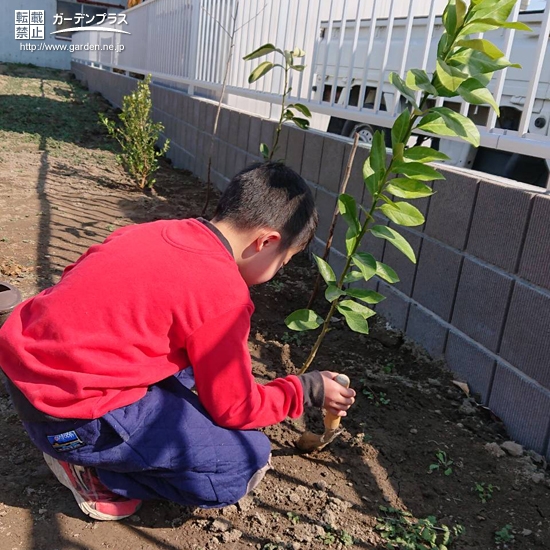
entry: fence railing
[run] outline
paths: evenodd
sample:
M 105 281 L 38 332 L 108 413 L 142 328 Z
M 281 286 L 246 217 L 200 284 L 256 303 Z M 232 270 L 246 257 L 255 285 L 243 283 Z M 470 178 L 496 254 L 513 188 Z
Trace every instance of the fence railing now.
M 80 32 L 73 37 L 73 42 L 124 45 L 124 51 L 75 51 L 72 60 L 104 68 L 151 75 L 155 79 L 186 87 L 190 93 L 220 94 L 225 66 L 230 49 L 229 33 L 235 34 L 233 55 L 227 89 L 228 102 L 255 113 L 265 113 L 265 104 L 278 105 L 282 88 L 281 75 L 276 70 L 252 85 L 246 80 L 254 64 L 242 61 L 243 56 L 267 41 L 286 49 L 298 46 L 306 51 L 306 68 L 292 83 L 292 100 L 304 103 L 319 116 L 317 124 L 325 129 L 330 117 L 387 127 L 391 126 L 402 104 L 398 95 L 388 82 L 388 73 L 395 71 L 402 75 L 411 67 L 430 68 L 434 66 L 436 44 L 443 30 L 440 16 L 446 4 L 445 0 L 210 0 L 150 0 L 127 11 L 127 35 L 96 31 Z M 540 12 L 521 12 L 519 1 L 511 17 L 532 26 L 532 33 L 509 30 L 486 33 L 512 61 L 522 64 L 522 69 L 507 69 L 496 75 L 489 87 L 507 114 L 499 119 L 487 109 L 468 105 L 461 100 L 453 107 L 471 116 L 481 130 L 481 146 L 550 159 L 550 56 L 546 56 L 550 29 L 550 3 Z

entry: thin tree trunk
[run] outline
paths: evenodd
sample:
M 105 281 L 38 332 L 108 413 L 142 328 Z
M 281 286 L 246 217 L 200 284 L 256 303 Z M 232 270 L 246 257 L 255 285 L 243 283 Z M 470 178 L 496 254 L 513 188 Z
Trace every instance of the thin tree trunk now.
M 354 137 L 354 141 L 352 147 L 339 191 L 339 195 L 345 193 L 350 176 L 356 151 L 358 146 L 359 135 L 357 132 Z M 336 224 L 339 211 L 337 203 L 336 205 L 333 214 L 332 220 L 324 252 L 322 258 L 323 260 L 327 260 L 331 248 L 335 226 Z M 307 308 L 311 308 L 316 297 L 319 289 L 321 278 L 320 272 L 318 273 L 315 282 L 313 290 L 308 303 Z

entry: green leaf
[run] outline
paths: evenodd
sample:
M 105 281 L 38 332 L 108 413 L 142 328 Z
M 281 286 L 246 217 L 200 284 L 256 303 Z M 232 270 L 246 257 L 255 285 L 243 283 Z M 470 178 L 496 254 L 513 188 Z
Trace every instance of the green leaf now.
M 456 30 L 458 26 L 455 0 L 449 0 L 443 14 L 442 18 L 444 26 L 446 30 L 449 35 L 454 35 Z
M 308 129 L 310 125 L 310 121 L 306 119 L 299 117 L 292 116 L 292 122 L 297 125 L 300 129 L 306 130 Z
M 489 41 L 485 39 L 471 39 L 469 40 L 461 40 L 455 45 L 462 47 L 470 48 L 474 50 L 479 51 L 483 53 L 492 59 L 498 59 L 504 57 L 504 54 L 499 48 Z
M 446 136 L 457 136 L 472 144 L 473 146 L 478 147 L 480 143 L 480 137 L 478 129 L 470 119 L 445 107 L 431 108 L 429 113 L 422 118 L 417 128 L 426 132 Z
M 369 230 L 373 236 L 387 240 L 389 242 L 404 254 L 411 262 L 416 264 L 416 256 L 411 246 L 404 237 L 392 228 L 386 226 L 376 225 L 370 228 Z
M 457 28 L 459 28 L 463 25 L 468 8 L 467 3 L 463 0 L 456 0 L 456 12 L 457 24 Z
M 329 284 L 325 292 L 325 299 L 330 303 L 337 299 L 341 296 L 346 294 L 346 292 L 340 288 L 339 288 L 334 284 Z
M 451 91 L 456 91 L 460 84 L 466 80 L 469 76 L 468 74 L 463 72 L 439 59 L 437 61 L 436 74 L 444 87 Z
M 524 23 L 517 21 L 519 22 L 507 22 L 503 24 L 502 23 L 502 28 L 506 28 L 518 30 L 523 31 L 532 32 L 533 29 Z
M 345 315 L 344 311 L 351 311 L 360 315 L 361 315 L 363 319 L 367 319 L 375 315 L 375 312 L 371 309 L 367 307 L 352 300 L 344 300 L 338 304 L 337 308 L 339 312 Z
M 362 271 L 357 271 L 353 270 L 348 272 L 344 278 L 343 282 L 347 284 L 353 283 L 358 281 L 363 280 L 363 276 L 361 272 Z
M 307 117 L 311 119 L 312 115 L 308 107 L 300 103 L 296 103 L 288 105 L 288 108 L 293 108 L 297 110 Z
M 330 265 L 324 260 L 318 256 L 314 254 L 314 258 L 316 262 L 321 275 L 327 284 L 336 282 L 336 277 L 334 272 Z
M 406 202 L 394 202 L 390 201 L 377 208 L 381 211 L 392 221 L 399 225 L 403 226 L 412 227 L 421 225 L 425 222 L 425 218 L 417 208 Z
M 270 71 L 274 66 L 272 62 L 264 61 L 254 69 L 249 76 L 248 81 L 249 83 L 253 83 Z
M 518 0 L 499 0 L 501 1 L 482 2 L 475 6 L 472 10 L 473 15 L 472 20 L 473 21 L 490 18 L 495 20 L 500 23 L 506 22 Z
M 356 244 L 358 235 L 353 228 L 348 227 L 345 238 L 345 243 L 347 255 L 350 256 L 356 248 Z
M 392 172 L 404 175 L 411 179 L 415 179 L 423 181 L 429 181 L 445 179 L 440 173 L 430 166 L 427 165 L 420 162 L 404 162 L 400 163 L 397 163 L 392 166 Z
M 365 281 L 370 280 L 376 273 L 376 261 L 374 257 L 370 254 L 366 253 L 357 253 L 352 256 L 352 262 L 361 272 Z
M 299 72 L 303 72 L 305 70 L 306 66 L 307 65 L 290 65 L 291 69 L 295 70 Z
M 350 329 L 356 332 L 364 334 L 368 334 L 369 330 L 367 321 L 359 314 L 355 312 L 348 309 L 343 309 L 341 312 L 339 306 L 338 309 L 345 319 L 346 323 Z
M 501 22 L 493 18 L 483 18 L 471 22 L 464 26 L 464 28 L 459 33 L 458 37 L 485 32 L 502 28 L 508 28 L 523 31 L 532 31 L 532 29 L 527 25 L 521 22 Z
M 305 51 L 300 48 L 296 47 L 292 51 L 292 55 L 297 58 L 301 58 L 305 56 L 306 55 Z
M 393 72 L 389 76 L 390 83 L 394 85 L 399 91 L 414 107 L 418 107 L 416 100 L 414 91 L 409 88 L 400 76 L 397 73 Z
M 391 132 L 391 136 L 393 148 L 395 153 L 395 151 L 397 144 L 406 142 L 409 136 L 410 124 L 410 113 L 408 109 L 405 109 L 395 121 L 392 127 Z
M 384 135 L 382 131 L 378 130 L 374 133 L 372 145 L 369 157 L 370 159 L 370 164 L 375 174 L 381 177 L 384 175 L 386 168 L 386 150 L 385 146 Z
M 482 52 L 469 49 L 461 49 L 449 58 L 449 63 L 455 66 L 459 66 L 461 70 L 467 73 L 471 76 L 480 79 L 480 75 L 487 75 L 487 77 L 483 82 L 488 83 L 493 73 L 508 67 L 521 68 L 521 65 L 511 62 L 504 58 L 492 59 Z
M 371 304 L 376 304 L 386 299 L 386 297 L 379 293 L 372 290 L 355 288 L 350 288 L 345 291 L 347 295 L 365 302 Z
M 407 72 L 406 79 L 406 85 L 413 90 L 420 90 L 425 91 L 433 95 L 437 95 L 437 91 L 433 85 L 430 78 L 424 70 L 418 69 L 412 69 Z
M 377 262 L 377 268 L 376 275 L 390 284 L 394 284 L 400 281 L 399 277 L 393 268 L 381 262 Z
M 450 160 L 450 158 L 445 154 L 434 149 L 429 147 L 420 146 L 416 146 L 405 150 L 403 156 L 405 160 L 420 162 L 424 163 L 436 161 L 441 161 Z
M 380 176 L 375 173 L 370 164 L 371 160 L 369 156 L 366 160 L 363 165 L 363 177 L 365 185 L 371 196 L 375 196 L 378 192 L 378 188 Z
M 349 237 L 355 237 L 360 232 L 361 228 L 357 213 L 357 207 L 355 199 L 353 196 L 346 194 L 341 194 L 338 198 L 338 208 L 340 213 L 346 222 L 350 229 Z
M 289 329 L 297 331 L 313 330 L 319 327 L 325 321 L 312 310 L 306 309 L 302 309 L 293 312 L 285 319 L 285 323 Z
M 499 107 L 491 93 L 484 84 L 475 78 L 470 78 L 461 84 L 457 91 L 464 100 L 475 105 L 487 104 L 491 105 L 498 115 L 500 114 Z
M 273 44 L 268 43 L 261 46 L 260 47 L 244 57 L 242 59 L 246 61 L 255 59 L 274 52 L 278 52 L 282 53 L 280 49 L 276 48 Z
M 433 190 L 428 186 L 417 180 L 402 178 L 397 178 L 390 181 L 386 188 L 389 193 L 398 197 L 412 200 L 427 197 L 433 195 Z
M 267 145 L 265 143 L 261 143 L 260 146 L 260 152 L 265 160 L 267 160 L 269 157 L 269 149 Z

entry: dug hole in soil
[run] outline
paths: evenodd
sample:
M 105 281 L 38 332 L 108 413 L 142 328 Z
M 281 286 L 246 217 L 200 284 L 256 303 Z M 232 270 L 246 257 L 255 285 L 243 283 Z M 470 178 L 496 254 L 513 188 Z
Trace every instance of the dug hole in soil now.
M 536 549 L 550 548 L 548 477 L 544 458 L 518 448 L 505 452 L 500 446 L 508 440 L 503 425 L 455 384 L 451 374 L 377 319 L 369 336 L 352 333 L 336 318 L 312 368 L 347 373 L 359 396 L 344 421 L 342 435 L 320 453 L 301 456 L 293 445 L 305 428 L 322 433 L 322 413 L 312 409 L 299 421 L 289 420 L 265 430 L 273 445 L 273 468 L 257 489 L 236 505 L 220 510 L 189 509 L 163 501 L 147 501 L 137 515 L 120 522 L 97 522 L 82 516 L 69 491 L 56 481 L 28 439 L 3 388 L 0 398 L 0 550 L 191 549 L 208 548 L 309 549 L 354 547 L 361 548 L 407 548 L 405 541 L 388 547 L 376 525 L 397 529 L 407 522 L 434 516 L 438 527 L 461 525 L 465 532 L 448 544 L 448 548 L 485 550 L 496 548 Z M 118 227 L 165 218 L 200 216 L 206 187 L 191 174 L 163 163 L 157 175 L 156 195 L 147 196 L 135 189 L 115 160 L 115 153 L 103 129 L 95 122 L 98 110 L 114 115 L 107 102 L 81 88 L 68 73 L 5 64 L 0 67 L 0 91 L 7 106 L 0 114 L 0 279 L 16 286 L 26 298 L 55 283 L 66 265 Z M 249 343 L 255 375 L 260 383 L 294 372 L 302 365 L 316 335 L 289 332 L 283 318 L 307 303 L 316 272 L 306 254 L 292 261 L 273 281 L 251 290 L 256 306 Z M 54 131 L 47 135 L 51 117 L 82 118 L 88 111 L 90 124 L 81 124 L 63 139 Z M 37 99 L 39 108 L 27 109 L 22 121 L 12 109 Z M 380 506 L 411 513 L 392 522 Z M 435 548 L 417 529 L 417 548 Z

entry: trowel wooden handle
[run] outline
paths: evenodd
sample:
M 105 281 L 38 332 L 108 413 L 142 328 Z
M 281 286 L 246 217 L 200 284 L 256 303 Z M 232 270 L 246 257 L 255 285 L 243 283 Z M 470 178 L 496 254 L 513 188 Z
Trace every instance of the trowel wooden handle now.
M 335 430 L 339 428 L 341 417 L 335 415 L 327 411 L 324 421 L 325 430 Z M 348 388 L 350 384 L 350 378 L 343 374 L 339 374 L 333 379 L 338 383 L 344 387 Z

